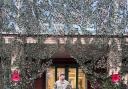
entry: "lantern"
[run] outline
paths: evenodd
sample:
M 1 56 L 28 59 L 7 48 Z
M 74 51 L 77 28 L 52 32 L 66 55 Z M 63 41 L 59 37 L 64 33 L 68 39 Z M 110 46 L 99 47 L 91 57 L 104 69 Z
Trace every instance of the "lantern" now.
M 18 71 L 19 70 L 14 70 L 11 77 L 11 80 L 16 82 L 21 80 L 20 75 Z
M 112 74 L 112 82 L 114 83 L 118 83 L 121 79 L 121 78 L 120 74 Z

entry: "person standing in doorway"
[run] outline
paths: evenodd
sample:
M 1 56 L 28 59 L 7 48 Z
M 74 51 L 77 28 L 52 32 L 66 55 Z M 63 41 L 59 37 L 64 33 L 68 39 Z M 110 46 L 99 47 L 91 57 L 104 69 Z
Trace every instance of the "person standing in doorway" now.
M 66 80 L 65 79 L 65 74 L 63 73 L 62 72 L 59 76 L 59 80 L 56 81 L 54 85 L 54 89 L 72 89 L 71 84 Z

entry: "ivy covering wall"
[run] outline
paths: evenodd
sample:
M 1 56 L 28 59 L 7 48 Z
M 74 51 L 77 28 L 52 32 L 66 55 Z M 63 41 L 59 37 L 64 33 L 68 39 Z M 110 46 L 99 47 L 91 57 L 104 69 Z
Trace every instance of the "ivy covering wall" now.
M 52 62 L 52 57 L 57 51 L 61 45 L 58 40 L 59 37 L 66 37 L 65 48 L 81 67 L 86 74 L 89 80 L 93 80 L 91 82 L 93 88 L 104 89 L 124 89 L 123 82 L 123 77 L 118 85 L 111 82 L 111 75 L 109 75 L 110 69 L 116 70 L 120 68 L 119 72 L 121 76 L 125 76 L 128 71 L 127 69 L 128 65 L 127 48 L 128 16 L 128 0 L 0 0 L 0 84 L 0 88 L 5 89 L 27 89 L 27 87 L 34 87 L 30 86 L 37 77 L 40 77 L 43 72 L 49 67 Z M 21 76 L 21 80 L 17 82 L 11 81 L 12 74 L 14 70 L 12 69 L 16 69 Z M 48 37 L 52 37 L 56 40 L 56 44 L 52 44 L 46 45 L 45 42 Z M 36 36 L 37 43 L 27 43 L 26 38 L 30 36 L 31 38 Z M 15 37 L 8 43 L 7 43 L 4 37 L 8 35 L 6 34 L 11 34 Z M 75 42 L 74 39 L 78 39 Z M 83 41 L 80 40 L 83 39 Z

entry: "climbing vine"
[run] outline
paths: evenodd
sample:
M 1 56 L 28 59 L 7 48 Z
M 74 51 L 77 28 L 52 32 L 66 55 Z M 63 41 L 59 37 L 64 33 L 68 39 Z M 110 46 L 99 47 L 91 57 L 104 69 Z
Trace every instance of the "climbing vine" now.
M 52 57 L 58 50 L 60 45 L 59 41 L 59 37 L 64 37 L 67 39 L 65 43 L 65 48 L 81 67 L 85 73 L 87 73 L 88 77 L 91 81 L 93 88 L 99 87 L 99 89 L 125 89 L 121 88 L 123 83 L 123 77 L 121 83 L 117 85 L 110 82 L 111 78 L 110 69 L 114 71 L 118 71 L 121 75 L 121 76 L 125 76 L 127 72 L 128 63 L 127 58 L 127 41 L 128 23 L 127 25 L 128 19 L 128 4 L 127 0 L 0 0 L 0 77 L 0 88 L 6 89 L 10 88 L 25 89 L 30 85 L 32 85 L 34 79 L 40 76 L 49 67 L 52 62 Z M 46 44 L 46 40 L 51 37 L 55 40 L 55 44 Z M 14 74 L 15 69 L 17 71 L 16 75 L 22 79 L 10 79 Z M 27 39 L 32 37 L 32 38 L 37 41 L 28 43 Z M 9 35 L 10 39 L 6 40 Z M 30 87 L 34 88 L 33 86 Z

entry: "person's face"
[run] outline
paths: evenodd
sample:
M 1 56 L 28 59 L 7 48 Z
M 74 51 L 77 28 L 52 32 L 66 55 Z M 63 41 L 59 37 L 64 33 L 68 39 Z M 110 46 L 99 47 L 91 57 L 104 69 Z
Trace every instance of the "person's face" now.
M 60 80 L 64 80 L 65 78 L 65 76 L 64 75 L 60 75 Z

